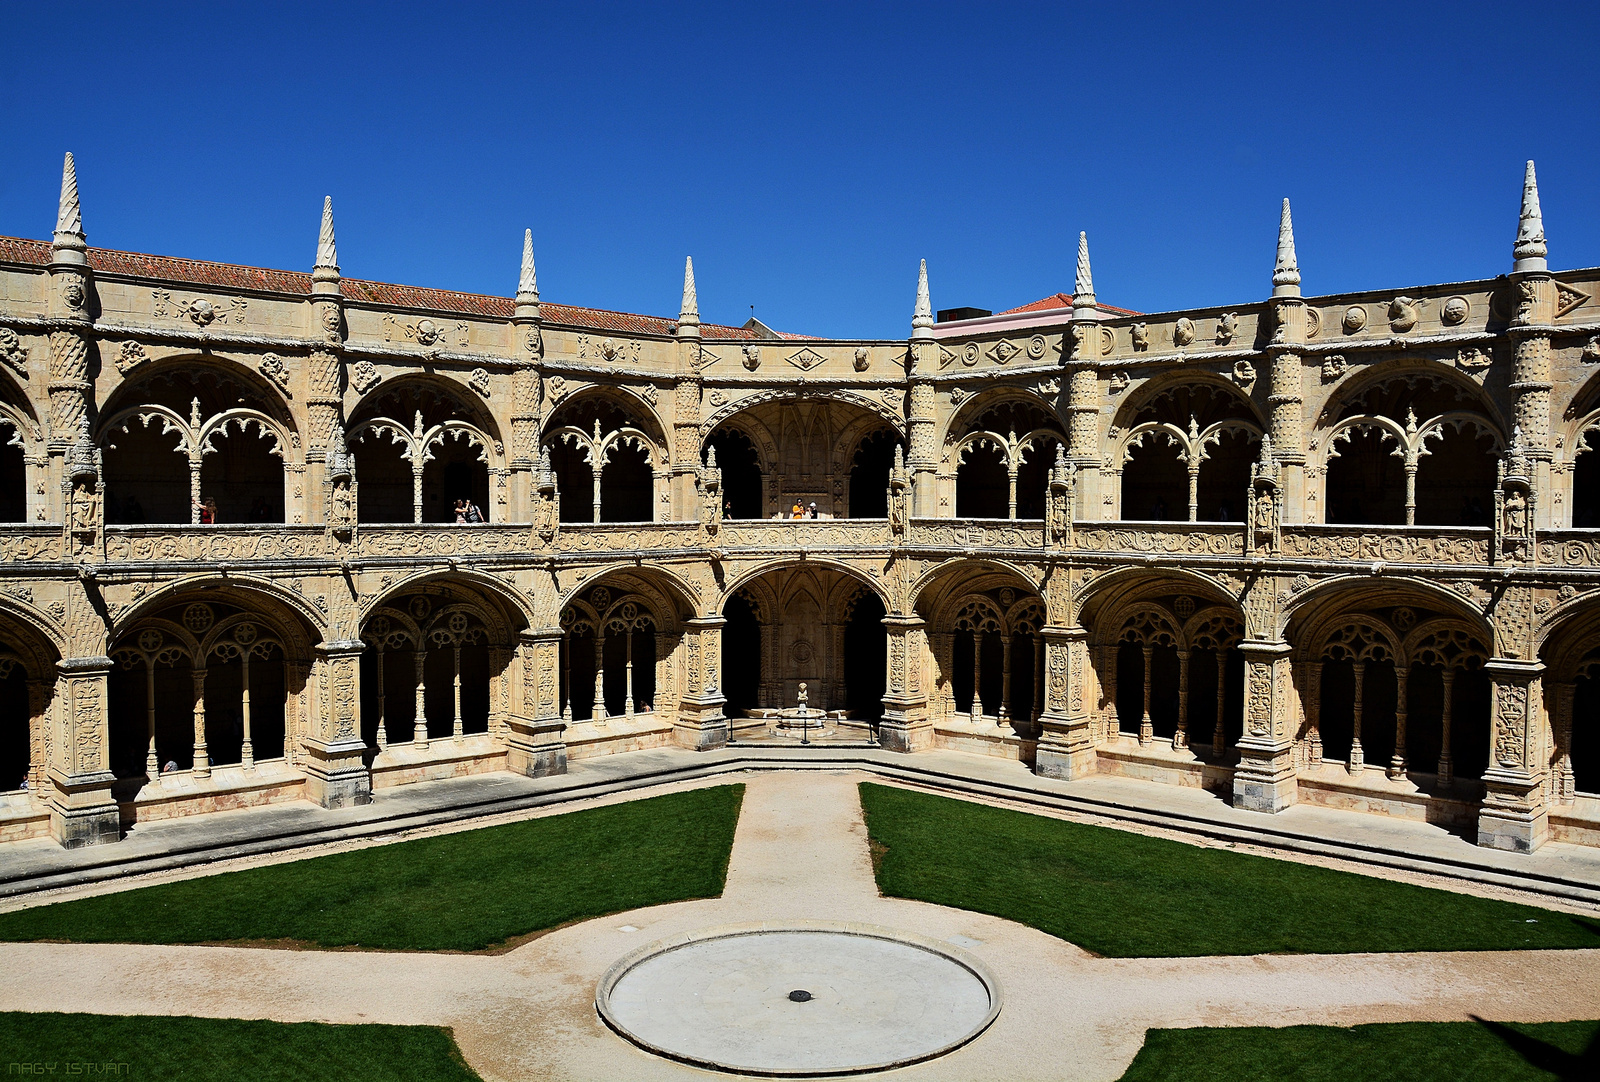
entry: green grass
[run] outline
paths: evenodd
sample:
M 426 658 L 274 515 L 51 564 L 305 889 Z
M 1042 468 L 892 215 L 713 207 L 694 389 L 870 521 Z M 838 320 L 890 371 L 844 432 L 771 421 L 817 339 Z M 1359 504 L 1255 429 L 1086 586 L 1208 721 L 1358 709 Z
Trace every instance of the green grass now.
M 0 915 L 0 940 L 60 940 L 84 942 L 195 943 L 291 940 L 324 947 L 360 947 L 395 950 L 480 950 L 533 932 L 604 914 L 682 900 L 718 896 L 723 888 L 744 786 L 732 785 L 690 791 L 560 815 L 59 903 Z
M 1352 1028 L 1301 1026 L 1282 1028 L 1207 1028 L 1147 1031 L 1145 1043 L 1120 1082 L 1348 1082 L 1537 1082 L 1600 1079 L 1600 1021 L 1505 1025 L 1474 1022 L 1420 1022 L 1365 1025 Z
M 0 1062 L 11 1076 L 23 1076 L 26 1065 L 38 1065 L 30 1073 L 47 1077 L 124 1078 L 147 1082 L 250 1080 L 254 1082 L 298 1082 L 315 1079 L 336 1079 L 347 1082 L 481 1082 L 480 1076 L 464 1063 L 448 1029 L 427 1026 L 295 1024 L 251 1020 L 8 1012 L 0 1014 Z
M 1167 957 L 1295 952 L 1300 953 L 1388 952 L 1600 947 L 1600 923 L 1567 914 L 1219 849 L 1206 848 L 863 782 L 860 791 L 882 893 L 986 913 L 1032 926 L 1107 957 Z

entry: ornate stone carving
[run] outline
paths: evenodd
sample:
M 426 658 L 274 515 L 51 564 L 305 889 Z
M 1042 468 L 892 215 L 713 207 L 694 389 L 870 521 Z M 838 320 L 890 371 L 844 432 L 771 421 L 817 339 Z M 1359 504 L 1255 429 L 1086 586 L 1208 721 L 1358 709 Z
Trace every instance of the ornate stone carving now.
M 1447 326 L 1457 326 L 1466 320 L 1471 310 L 1470 302 L 1463 296 L 1457 295 L 1447 298 L 1441 307 L 1440 312 L 1441 323 Z
M 821 354 L 808 347 L 790 355 L 787 359 L 789 363 L 804 372 L 809 372 L 823 363 L 826 358 Z
M 1131 382 L 1130 377 L 1127 372 L 1119 371 L 1112 374 L 1108 382 L 1108 392 L 1114 395 L 1119 394 L 1128 388 Z
M 1037 334 L 1030 337 L 1027 347 L 1027 354 L 1030 359 L 1039 360 L 1045 356 L 1048 348 L 1048 343 L 1044 335 Z
M 1362 330 L 1367 325 L 1368 315 L 1366 309 L 1359 305 L 1351 305 L 1345 311 L 1341 321 L 1344 331 L 1348 334 L 1353 334 Z
M 1240 359 L 1233 364 L 1232 373 L 1234 380 L 1242 386 L 1248 387 L 1254 383 L 1257 377 L 1257 372 L 1253 363 L 1246 359 Z
M 1414 328 L 1418 322 L 1420 305 L 1417 301 L 1405 296 L 1397 296 L 1390 302 L 1388 313 L 1391 330 L 1398 332 L 1407 332 Z
M 1238 318 L 1236 313 L 1223 313 L 1218 319 L 1215 335 L 1215 342 L 1220 345 L 1231 343 L 1237 334 L 1238 330 Z
M 858 347 L 854 352 L 853 363 L 854 370 L 858 372 L 866 372 L 869 366 L 869 351 L 866 346 Z
M 1186 347 L 1193 343 L 1196 331 L 1193 320 L 1187 317 L 1180 317 L 1175 323 L 1173 333 L 1174 345 L 1180 348 Z
M 993 344 L 985 355 L 997 364 L 1004 365 L 1021 351 L 1019 347 L 1006 340 L 1001 340 Z
M 0 327 L 0 360 L 26 379 L 28 374 L 28 350 L 24 347 L 15 331 L 8 327 Z
M 742 347 L 742 364 L 748 371 L 755 371 L 759 368 L 761 361 L 761 346 L 752 343 Z
M 291 375 L 283 359 L 278 354 L 268 352 L 259 360 L 257 367 L 259 372 L 288 396 L 290 392 Z
M 373 389 L 381 381 L 381 377 L 376 367 L 370 360 L 363 358 L 350 367 L 350 377 L 353 385 L 359 393 L 365 394 Z
M 1457 352 L 1456 365 L 1462 369 L 1470 371 L 1485 369 L 1491 366 L 1493 359 L 1492 353 L 1484 349 L 1463 347 Z
M 473 390 L 486 399 L 491 397 L 490 376 L 487 370 L 481 367 L 473 370 L 468 380 L 468 384 Z
M 1334 354 L 1323 358 L 1320 369 L 1322 382 L 1332 382 L 1342 377 L 1347 370 L 1347 363 L 1345 357 L 1341 354 Z
M 1130 327 L 1130 335 L 1132 346 L 1135 352 L 1144 352 L 1148 350 L 1150 343 L 1148 325 L 1144 322 L 1135 322 Z
M 152 290 L 153 305 L 152 314 L 157 317 L 189 320 L 195 326 L 205 328 L 218 321 L 245 324 L 248 301 L 237 297 L 217 301 L 201 296 L 194 296 L 186 301 L 175 299 L 168 290 Z

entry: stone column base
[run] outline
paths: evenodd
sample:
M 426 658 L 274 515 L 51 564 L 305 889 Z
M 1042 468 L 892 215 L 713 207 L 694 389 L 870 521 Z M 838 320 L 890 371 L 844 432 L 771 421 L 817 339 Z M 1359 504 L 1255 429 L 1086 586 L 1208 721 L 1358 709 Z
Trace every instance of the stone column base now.
M 307 779 L 307 798 L 325 808 L 333 809 L 371 804 L 373 799 L 370 774 L 364 763 L 365 746 L 359 739 L 329 743 L 311 739 L 304 742 L 306 754 L 304 765 Z
M 509 736 L 507 747 L 507 764 L 510 771 L 529 777 L 539 777 L 564 774 L 567 769 L 567 750 L 563 738 L 565 726 L 561 719 L 532 720 L 514 714 L 507 717 Z
M 54 791 L 51 795 L 49 824 L 50 834 L 62 847 L 71 849 L 116 842 L 121 839 L 120 810 L 111 795 L 110 788 L 114 778 L 109 772 L 68 777 L 52 772 L 51 780 Z
M 931 721 L 893 718 L 886 716 L 878 724 L 878 741 L 880 746 L 887 750 L 907 753 L 931 748 L 933 744 L 933 726 Z
M 674 741 L 677 746 L 699 751 L 715 750 L 726 746 L 729 738 L 729 726 L 726 718 L 719 715 L 718 717 L 695 720 L 681 716 L 673 728 Z
M 1061 780 L 1075 780 L 1097 772 L 1097 752 L 1092 744 L 1076 745 L 1049 739 L 1050 734 L 1047 729 L 1045 737 L 1041 738 L 1035 750 L 1034 772 L 1037 776 Z
M 1240 742 L 1241 761 L 1235 771 L 1233 782 L 1233 808 L 1275 814 L 1297 803 L 1297 778 L 1292 762 L 1292 753 L 1287 749 L 1277 753 L 1251 748 Z
M 1549 830 L 1547 809 L 1540 799 L 1540 788 L 1537 780 L 1516 773 L 1510 774 L 1498 768 L 1493 767 L 1483 776 L 1486 788 L 1485 802 L 1478 815 L 1478 846 L 1516 852 L 1532 852 L 1548 840 Z

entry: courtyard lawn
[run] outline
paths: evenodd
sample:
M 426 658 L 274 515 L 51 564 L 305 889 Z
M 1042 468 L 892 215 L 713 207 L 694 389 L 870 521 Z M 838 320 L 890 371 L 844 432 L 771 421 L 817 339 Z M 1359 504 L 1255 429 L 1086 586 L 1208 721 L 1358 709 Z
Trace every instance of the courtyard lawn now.
M 84 942 L 194 943 L 288 941 L 324 947 L 354 946 L 392 950 L 481 950 L 530 933 L 605 914 L 676 901 L 718 896 L 723 888 L 744 786 L 733 785 L 700 789 L 582 811 L 70 901 L 0 915 L 0 940 L 58 940 Z
M 1420 1022 L 1365 1025 L 1352 1028 L 1301 1026 L 1282 1028 L 1206 1028 L 1147 1031 L 1145 1043 L 1119 1082 L 1363 1082 L 1538 1082 L 1600 1078 L 1600 1021 L 1505 1025 L 1488 1022 Z
M 881 893 L 981 912 L 1028 925 L 1107 957 L 1157 957 L 1291 953 L 1389 952 L 1600 947 L 1600 922 L 1558 912 L 1220 849 L 1212 849 L 865 782 L 859 787 Z
M 301 1082 L 324 1079 L 367 1082 L 480 1082 L 480 1076 L 464 1063 L 448 1029 L 427 1026 L 294 1024 L 255 1020 L 8 1012 L 0 1014 L 0 1061 L 9 1065 L 8 1074 L 59 1077 L 127 1078 L 163 1082 L 248 1079 L 252 1082 Z

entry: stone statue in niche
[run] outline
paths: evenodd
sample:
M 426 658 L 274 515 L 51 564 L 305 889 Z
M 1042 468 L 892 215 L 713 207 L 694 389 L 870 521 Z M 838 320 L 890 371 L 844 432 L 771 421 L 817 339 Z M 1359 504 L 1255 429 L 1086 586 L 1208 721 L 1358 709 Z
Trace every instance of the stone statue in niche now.
M 1525 496 L 1519 491 L 1513 490 L 1505 497 L 1504 512 L 1504 536 L 1509 539 L 1524 539 L 1527 535 L 1527 502 Z
M 1263 491 L 1258 494 L 1255 503 L 1255 526 L 1258 532 L 1272 532 L 1275 522 L 1275 501 L 1270 492 Z
M 77 481 L 73 483 L 72 498 L 72 527 L 75 532 L 92 533 L 99 528 L 99 497 L 96 484 L 91 481 Z
M 334 481 L 330 498 L 329 525 L 334 535 L 343 539 L 348 537 L 354 525 L 354 504 L 350 482 L 346 477 Z

